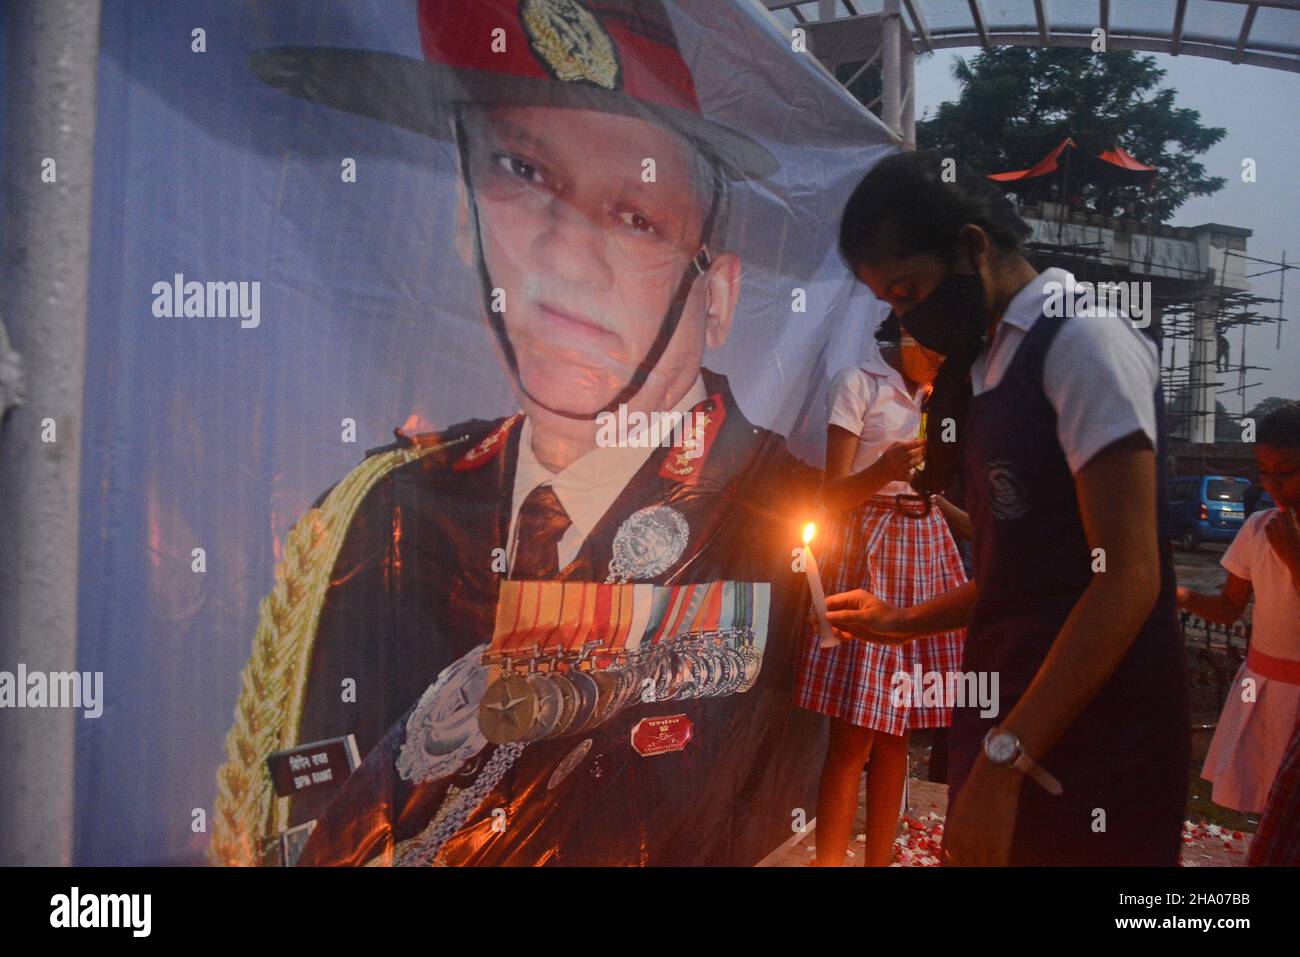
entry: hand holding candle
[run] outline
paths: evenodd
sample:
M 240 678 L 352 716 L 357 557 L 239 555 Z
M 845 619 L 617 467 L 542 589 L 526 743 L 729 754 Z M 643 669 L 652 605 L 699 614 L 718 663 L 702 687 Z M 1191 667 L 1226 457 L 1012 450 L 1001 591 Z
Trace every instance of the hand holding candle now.
M 827 615 L 827 603 L 818 568 L 810 543 L 816 531 L 816 525 L 810 522 L 805 526 L 803 534 L 804 547 L 803 551 L 804 567 L 809 584 L 814 609 L 818 619 L 820 636 L 819 647 L 824 649 L 838 646 L 842 642 L 835 636 Z

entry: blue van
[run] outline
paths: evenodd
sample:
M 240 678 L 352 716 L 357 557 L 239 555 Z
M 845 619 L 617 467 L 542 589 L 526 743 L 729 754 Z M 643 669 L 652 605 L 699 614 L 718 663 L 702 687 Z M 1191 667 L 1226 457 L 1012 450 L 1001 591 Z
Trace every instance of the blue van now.
M 1171 531 L 1185 550 L 1194 551 L 1201 542 L 1230 542 L 1244 523 L 1244 497 L 1250 483 L 1245 479 L 1229 476 L 1196 476 L 1176 478 L 1170 482 L 1169 513 Z

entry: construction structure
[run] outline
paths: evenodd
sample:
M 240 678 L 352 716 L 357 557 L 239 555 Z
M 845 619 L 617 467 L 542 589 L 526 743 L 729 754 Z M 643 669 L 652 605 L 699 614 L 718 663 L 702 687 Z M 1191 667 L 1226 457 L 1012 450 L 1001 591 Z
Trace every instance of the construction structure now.
M 762 0 L 784 28 L 804 31 L 813 54 L 834 73 L 847 66 L 858 72 L 879 66 L 882 78 L 879 101 L 867 103 L 907 146 L 914 146 L 914 58 L 916 53 L 968 47 L 1022 46 L 1095 48 L 1100 30 L 1107 50 L 1128 50 L 1208 58 L 1238 64 L 1300 73 L 1300 0 L 1002 0 Z
M 1070 177 L 1069 140 L 1031 169 L 993 176 L 1014 192 L 1021 214 L 1033 231 L 1028 247 L 1036 266 L 1067 268 L 1080 282 L 1139 284 L 1149 295 L 1141 324 L 1149 324 L 1162 347 L 1162 369 L 1170 436 L 1183 444 L 1176 472 L 1209 467 L 1244 475 L 1250 458 L 1244 449 L 1222 450 L 1215 438 L 1231 430 L 1216 420 L 1216 402 L 1240 417 L 1251 407 L 1246 396 L 1266 366 L 1245 348 L 1248 328 L 1275 325 L 1274 348 L 1281 346 L 1286 273 L 1295 266 L 1247 254 L 1248 228 L 1216 223 L 1179 227 L 1091 213 L 1073 202 L 1062 180 Z M 1133 50 L 1210 58 L 1240 64 L 1300 73 L 1300 0 L 1172 0 L 1168 4 L 1135 0 L 835 0 L 763 0 L 785 29 L 803 31 L 814 56 L 893 130 L 904 149 L 916 148 L 914 66 L 917 53 L 964 47 L 1021 46 L 1094 48 L 1100 34 L 1107 50 Z M 1075 154 L 1074 171 L 1134 182 L 1151 169 L 1116 147 L 1096 158 Z M 877 75 L 879 83 L 863 84 L 861 79 Z
M 1295 266 L 1260 259 L 1246 254 L 1250 229 L 1217 223 L 1181 227 L 1089 212 L 1073 196 L 1083 182 L 1105 191 L 1150 187 L 1158 172 L 1115 147 L 1094 157 L 1084 152 L 1069 137 L 1029 169 L 988 174 L 1009 192 L 1032 231 L 1026 247 L 1036 265 L 1061 267 L 1098 290 L 1116 290 L 1112 297 L 1140 326 L 1150 329 L 1162 348 L 1162 376 L 1170 437 L 1199 446 L 1242 439 L 1237 425 L 1217 420 L 1219 397 L 1233 394 L 1238 418 L 1247 414 L 1247 391 L 1261 383 L 1249 380 L 1269 367 L 1253 363 L 1246 349 L 1246 329 L 1269 324 L 1276 326 L 1276 347 L 1281 345 L 1285 273 Z M 1252 280 L 1276 274 L 1278 296 L 1259 295 Z

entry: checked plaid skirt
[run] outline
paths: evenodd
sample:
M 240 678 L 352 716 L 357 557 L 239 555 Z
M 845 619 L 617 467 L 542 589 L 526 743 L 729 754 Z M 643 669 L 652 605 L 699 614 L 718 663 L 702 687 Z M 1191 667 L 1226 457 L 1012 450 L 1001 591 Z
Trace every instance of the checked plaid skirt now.
M 1300 866 L 1300 725 L 1298 725 L 1270 790 L 1266 807 L 1248 853 L 1247 863 L 1251 866 Z
M 917 695 L 895 702 L 893 675 L 904 670 L 910 677 L 918 663 L 924 672 L 956 672 L 960 668 L 965 630 L 951 631 L 898 646 L 859 641 L 845 641 L 833 649 L 818 648 L 816 621 L 810 620 L 801 639 L 803 647 L 795 691 L 797 706 L 897 736 L 911 729 L 946 727 L 952 722 L 950 704 L 922 706 Z M 817 555 L 827 595 L 862 588 L 894 605 L 912 606 L 966 582 L 956 547 L 944 518 L 935 507 L 923 518 L 909 517 L 874 501 L 844 515 L 836 527 L 829 550 Z

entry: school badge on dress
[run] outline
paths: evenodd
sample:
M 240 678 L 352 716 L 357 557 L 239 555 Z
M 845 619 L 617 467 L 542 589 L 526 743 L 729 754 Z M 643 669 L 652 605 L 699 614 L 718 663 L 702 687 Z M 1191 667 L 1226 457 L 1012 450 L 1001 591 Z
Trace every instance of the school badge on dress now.
M 615 536 L 612 545 L 613 556 L 609 566 L 607 582 L 626 582 L 630 580 L 651 578 L 667 570 L 678 560 L 688 544 L 689 528 L 684 516 L 668 506 L 649 506 L 634 513 L 622 523 Z
M 1024 517 L 1029 511 L 1025 493 L 1013 462 L 1001 460 L 987 462 L 987 474 L 990 491 L 990 508 L 995 518 L 1002 520 L 1016 520 Z

